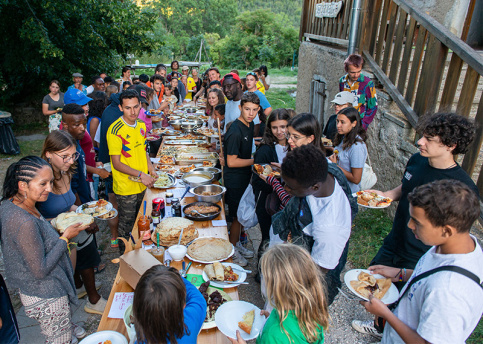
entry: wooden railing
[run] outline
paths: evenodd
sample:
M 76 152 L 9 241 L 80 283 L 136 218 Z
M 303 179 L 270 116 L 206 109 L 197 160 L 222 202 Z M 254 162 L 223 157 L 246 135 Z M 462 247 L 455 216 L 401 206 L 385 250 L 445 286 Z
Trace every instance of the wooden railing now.
M 473 103 L 479 104 L 474 118 L 478 126 L 476 137 L 463 161 L 462 166 L 470 176 L 473 174 L 478 158 L 483 140 L 483 98 L 481 94 L 475 99 L 480 78 L 483 73 L 483 57 L 433 18 L 414 8 L 412 4 L 406 0 L 366 0 L 363 12 L 362 29 L 360 33 L 359 50 L 372 68 L 374 73 L 413 126 L 416 126 L 420 116 L 437 111 L 452 111 L 468 117 Z M 477 182 L 480 192 L 483 196 L 483 168 L 481 168 Z M 452 55 L 446 68 L 449 51 Z M 463 81 L 462 70 L 466 70 Z M 463 37 L 468 33 L 463 30 Z M 470 26 L 466 24 L 464 30 Z
M 314 40 L 322 41 L 322 42 L 347 46 L 350 29 L 350 24 L 352 4 L 353 0 L 343 0 L 343 4 L 341 9 L 336 18 L 319 18 L 315 16 L 316 10 L 315 8 L 316 4 L 337 2 L 341 0 L 304 0 L 301 19 L 301 25 L 299 37 L 300 41 L 302 41 L 304 37 Z

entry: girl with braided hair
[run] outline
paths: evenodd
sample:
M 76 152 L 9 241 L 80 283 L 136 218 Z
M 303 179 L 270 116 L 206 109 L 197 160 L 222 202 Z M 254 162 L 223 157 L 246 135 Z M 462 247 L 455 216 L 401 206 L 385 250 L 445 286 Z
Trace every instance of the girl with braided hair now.
M 37 202 L 46 200 L 52 190 L 53 174 L 52 169 L 46 161 L 38 157 L 28 156 L 9 166 L 3 186 L 3 191 L 0 203 L 0 239 L 2 251 L 4 255 L 6 277 L 11 288 L 19 289 L 21 301 L 25 307 L 26 315 L 40 322 L 41 331 L 45 335 L 47 343 L 64 344 L 70 344 L 72 340 L 72 329 L 70 307 L 70 303 L 77 304 L 77 297 L 73 277 L 73 271 L 68 252 L 68 241 L 87 227 L 79 224 L 75 224 L 67 228 L 61 237 L 50 223 L 44 219 L 35 206 Z

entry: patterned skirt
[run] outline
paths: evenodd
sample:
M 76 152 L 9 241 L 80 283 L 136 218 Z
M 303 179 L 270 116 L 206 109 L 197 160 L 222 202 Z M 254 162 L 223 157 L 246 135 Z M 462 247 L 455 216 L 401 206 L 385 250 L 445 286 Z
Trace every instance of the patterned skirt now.
M 38 321 L 39 321 L 42 334 L 46 337 L 46 343 L 51 344 L 70 344 L 72 339 L 72 332 L 71 315 L 69 301 L 67 295 L 59 298 L 50 298 L 46 299 L 32 296 L 28 296 L 20 293 L 20 298 L 22 303 L 25 307 L 25 312 L 27 316 Z

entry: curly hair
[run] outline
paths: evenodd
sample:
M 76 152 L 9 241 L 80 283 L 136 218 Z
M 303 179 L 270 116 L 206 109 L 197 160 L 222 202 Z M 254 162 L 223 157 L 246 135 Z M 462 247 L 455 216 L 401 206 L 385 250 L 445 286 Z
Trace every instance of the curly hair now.
M 108 101 L 106 93 L 100 91 L 96 91 L 87 96 L 92 99 L 88 104 L 89 104 L 89 110 L 88 117 L 94 117 L 101 118 L 103 112 L 108 105 Z
M 304 145 L 288 152 L 282 163 L 282 176 L 294 179 L 302 186 L 306 188 L 314 185 L 318 182 L 325 182 L 328 174 L 328 162 L 322 150 L 313 145 Z
M 432 115 L 424 117 L 418 125 L 417 128 L 417 132 L 421 135 L 429 137 L 439 137 L 442 144 L 449 147 L 454 146 L 453 154 L 459 154 L 466 153 L 468 147 L 474 138 L 476 129 L 476 127 L 474 123 L 463 116 L 453 113 L 436 113 Z
M 356 126 L 346 135 L 336 134 L 334 140 L 334 146 L 338 146 L 343 141 L 342 149 L 345 150 L 349 149 L 352 145 L 358 142 L 365 142 L 367 138 L 366 130 L 362 127 L 360 115 L 356 109 L 352 107 L 341 109 L 337 115 L 343 115 L 347 117 L 351 123 L 357 122 Z
M 415 188 L 408 196 L 411 206 L 422 208 L 431 224 L 436 227 L 451 226 L 455 228 L 459 233 L 469 232 L 474 222 L 478 219 L 480 212 L 479 199 L 476 194 L 469 186 L 458 180 L 439 180 Z

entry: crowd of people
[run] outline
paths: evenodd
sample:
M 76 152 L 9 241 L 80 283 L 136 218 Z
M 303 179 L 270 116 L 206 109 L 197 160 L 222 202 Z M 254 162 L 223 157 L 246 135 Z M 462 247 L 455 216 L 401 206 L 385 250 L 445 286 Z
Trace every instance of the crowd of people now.
M 222 77 L 217 67 L 210 68 L 201 76 L 197 70 L 172 61 L 169 74 L 164 64 L 156 65 L 155 75 L 132 77 L 130 67 L 124 67 L 118 81 L 102 73 L 93 77 L 89 86 L 82 85 L 83 74 L 73 73 L 73 84 L 63 94 L 58 81 L 52 80 L 41 109 L 49 119 L 49 132 L 40 157 L 28 156 L 11 165 L 5 178 L 0 206 L 0 234 L 9 286 L 18 289 L 27 315 L 38 320 L 48 343 L 74 343 L 85 335 L 85 329 L 71 324 L 71 306 L 87 294 L 86 312 L 103 314 L 106 302 L 99 294 L 95 274 L 103 269 L 94 234 L 98 229 L 95 223 L 89 226 L 71 225 L 60 236 L 48 222 L 62 212 L 75 210 L 79 205 L 103 197 L 117 209 L 119 216 L 108 221 L 111 235 L 111 246 L 123 252 L 121 237 L 129 238 L 146 189 L 154 185 L 156 173 L 149 155 L 156 155 L 160 143 L 146 141 L 146 135 L 152 128 L 169 127 L 169 120 L 153 121 L 148 110 L 160 110 L 168 113 L 184 102 L 206 98 L 207 127 L 222 132 L 223 138 L 211 148 L 223 153 L 220 158 L 229 224 L 229 239 L 235 248 L 234 263 L 244 267 L 252 257 L 258 260 L 257 278 L 267 302 L 261 314 L 268 319 L 256 343 L 322 343 L 329 323 L 329 308 L 342 284 L 340 275 L 346 264 L 352 226 L 359 207 L 354 193 L 361 190 L 368 153 L 367 130 L 378 110 L 374 83 L 362 73 L 364 61 L 360 55 L 350 55 L 344 63 L 345 74 L 339 81 L 340 92 L 332 100 L 334 113 L 324 125 L 311 113 L 296 114 L 292 109 L 273 109 L 265 94 L 271 85 L 266 65 L 242 75 L 235 69 Z M 400 185 L 390 191 L 373 191 L 398 202 L 392 229 L 368 269 L 391 279 L 401 291 L 397 306 L 390 308 L 372 296 L 361 304 L 376 317 L 374 322 L 354 320 L 351 325 L 355 330 L 381 338 L 383 343 L 463 343 L 476 326 L 483 310 L 480 281 L 483 277 L 482 249 L 469 230 L 480 214 L 478 187 L 454 159 L 456 155 L 465 153 L 475 134 L 475 125 L 468 119 L 453 113 L 435 113 L 422 119 L 419 124 L 418 152 L 408 160 Z M 200 292 L 172 268 L 157 265 L 143 275 L 135 290 L 133 313 L 138 343 L 195 343 L 205 317 L 206 304 Z M 255 203 L 254 212 L 260 227 L 262 242 L 255 254 L 242 241 L 244 230 L 238 209 L 250 198 Z M 269 164 L 281 170 L 281 178 L 253 173 L 253 164 Z M 238 332 L 232 343 L 243 344 L 243 340 Z M 142 183 L 134 182 L 131 177 L 138 177 Z

